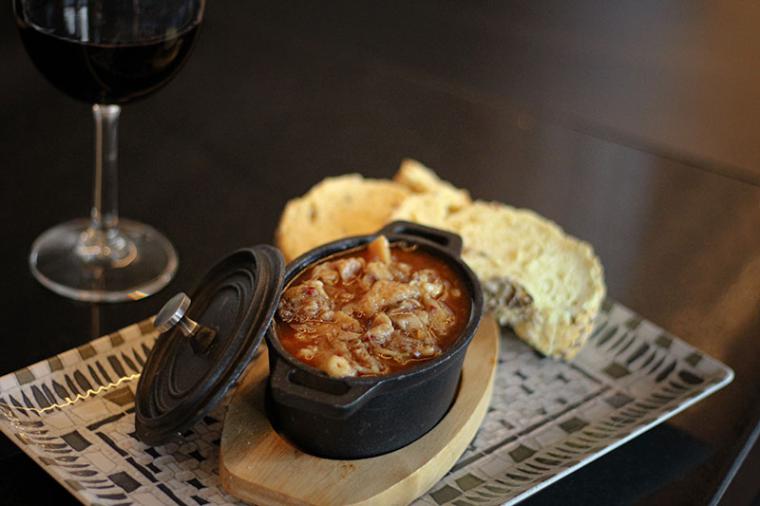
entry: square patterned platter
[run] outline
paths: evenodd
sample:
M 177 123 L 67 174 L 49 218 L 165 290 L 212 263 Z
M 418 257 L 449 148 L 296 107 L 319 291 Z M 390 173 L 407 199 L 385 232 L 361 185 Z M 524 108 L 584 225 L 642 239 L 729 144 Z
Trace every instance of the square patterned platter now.
M 541 357 L 506 330 L 502 332 L 501 354 L 491 405 L 479 432 L 455 467 L 415 504 L 434 506 L 446 504 L 461 506 L 515 503 L 656 425 L 732 381 L 733 371 L 616 303 L 607 300 L 597 320 L 593 336 L 573 363 L 568 364 Z M 134 394 L 139 374 L 156 337 L 150 321 L 145 321 L 0 378 L 0 429 L 82 503 L 92 505 L 177 505 L 238 504 L 221 489 L 217 472 L 218 454 L 225 407 L 221 406 L 185 434 L 182 442 L 149 448 L 134 438 Z

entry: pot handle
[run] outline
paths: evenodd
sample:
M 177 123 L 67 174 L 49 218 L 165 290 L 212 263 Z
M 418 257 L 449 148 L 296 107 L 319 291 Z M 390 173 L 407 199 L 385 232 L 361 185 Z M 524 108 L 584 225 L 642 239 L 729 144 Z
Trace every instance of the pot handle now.
M 458 257 L 461 255 L 463 245 L 462 238 L 457 234 L 443 230 L 406 221 L 394 221 L 384 226 L 377 234 L 390 234 L 409 235 L 419 237 L 430 241 L 442 246 L 451 253 Z
M 274 369 L 270 375 L 270 391 L 274 402 L 313 413 L 340 419 L 347 418 L 374 396 L 374 391 L 381 385 L 377 384 L 369 385 L 345 385 L 349 389 L 341 394 L 336 394 L 310 387 L 294 382 L 292 378 L 293 368 L 283 360 L 279 359 L 275 361 Z

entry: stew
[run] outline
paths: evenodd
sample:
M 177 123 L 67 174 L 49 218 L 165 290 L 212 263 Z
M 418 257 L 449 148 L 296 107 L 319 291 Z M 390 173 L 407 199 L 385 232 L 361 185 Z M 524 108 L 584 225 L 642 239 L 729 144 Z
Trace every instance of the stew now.
M 419 362 L 437 357 L 457 339 L 468 322 L 471 302 L 469 295 L 456 273 L 441 259 L 408 245 L 390 244 L 384 236 L 380 236 L 367 246 L 331 257 L 305 270 L 288 287 L 281 298 L 276 321 L 277 335 L 284 348 L 298 359 L 335 377 L 383 375 L 400 370 Z

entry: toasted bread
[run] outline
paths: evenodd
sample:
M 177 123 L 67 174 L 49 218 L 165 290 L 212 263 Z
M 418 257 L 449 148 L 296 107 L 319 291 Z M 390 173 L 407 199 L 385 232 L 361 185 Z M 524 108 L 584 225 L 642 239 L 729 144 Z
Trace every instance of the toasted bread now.
M 393 179 L 396 182 L 406 187 L 416 194 L 439 194 L 448 204 L 452 210 L 456 210 L 470 204 L 471 200 L 469 193 L 467 190 L 457 188 L 450 183 L 439 178 L 433 171 L 416 160 L 410 159 L 404 159 Z
M 276 242 L 288 261 L 321 244 L 347 236 L 365 234 L 376 231 L 388 222 L 394 210 L 411 194 L 410 190 L 399 184 L 386 180 L 363 178 L 359 173 L 324 179 L 303 196 L 289 201 L 284 209 L 276 233 Z
M 451 184 L 442 180 L 430 169 L 415 160 L 404 159 L 398 171 L 394 177 L 394 181 L 409 188 L 414 194 L 406 198 L 392 214 L 391 219 L 413 221 L 440 228 L 445 228 L 446 219 L 453 213 L 470 204 L 471 200 L 469 194 L 466 190 L 458 189 Z
M 404 160 L 393 181 L 366 179 L 357 174 L 325 179 L 302 197 L 289 201 L 283 213 L 277 231 L 277 244 L 289 260 L 320 244 L 347 236 L 374 232 L 393 219 L 403 219 L 453 231 L 461 235 L 464 242 L 463 258 L 475 271 L 482 283 L 488 307 L 501 323 L 511 325 L 518 336 L 547 356 L 572 359 L 588 338 L 606 291 L 601 263 L 589 245 L 564 233 L 558 225 L 529 210 L 517 209 L 500 203 L 472 202 L 468 193 L 438 178 L 432 170 L 413 160 Z
M 489 306 L 501 323 L 511 325 L 519 336 L 547 356 L 573 359 L 589 335 L 606 292 L 601 263 L 589 245 L 564 233 L 559 226 L 529 210 L 517 209 L 498 203 L 476 202 L 449 217 L 446 226 L 461 235 L 464 243 L 463 259 L 471 266 L 481 280 Z

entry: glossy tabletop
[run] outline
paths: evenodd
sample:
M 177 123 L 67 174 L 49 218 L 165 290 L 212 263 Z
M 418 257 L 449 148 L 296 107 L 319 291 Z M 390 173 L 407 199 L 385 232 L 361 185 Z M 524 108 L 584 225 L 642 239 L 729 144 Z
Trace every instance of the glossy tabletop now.
M 651 2 L 467 2 L 261 2 L 230 0 L 208 5 L 205 25 L 189 64 L 165 90 L 123 109 L 121 128 L 121 213 L 160 228 L 179 250 L 180 266 L 176 279 L 159 294 L 138 302 L 110 305 L 78 304 L 52 294 L 32 280 L 26 256 L 34 237 L 56 223 L 87 214 L 91 195 L 92 129 L 89 108 L 60 94 L 36 72 L 17 39 L 9 5 L 0 11 L 0 149 L 3 173 L 0 195 L 3 279 L 0 297 L 3 347 L 0 374 L 10 372 L 153 314 L 173 293 L 190 288 L 216 259 L 238 247 L 271 241 L 283 204 L 326 176 L 355 171 L 374 177 L 391 177 L 402 157 L 415 157 L 476 197 L 532 208 L 594 245 L 605 266 L 609 295 L 734 369 L 734 383 L 666 423 L 527 500 L 526 504 L 709 504 L 726 489 L 725 504 L 747 504 L 758 495 L 758 452 L 749 445 L 760 416 L 760 65 L 759 8 L 744 2 Z M 0 504 L 69 504 L 73 499 L 7 439 L 0 441 Z

